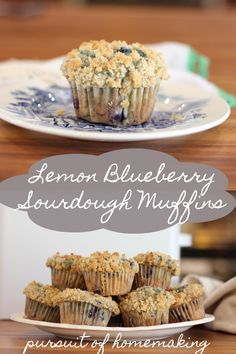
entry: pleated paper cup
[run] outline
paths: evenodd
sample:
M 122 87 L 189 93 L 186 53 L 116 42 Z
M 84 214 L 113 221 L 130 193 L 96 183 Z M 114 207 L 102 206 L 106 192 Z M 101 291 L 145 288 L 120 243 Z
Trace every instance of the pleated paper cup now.
M 124 98 L 121 96 L 119 88 L 113 88 L 83 87 L 73 82 L 71 86 L 72 95 L 76 116 L 91 122 L 117 126 L 138 125 L 149 120 L 152 114 L 156 101 L 156 97 L 159 87 L 159 83 L 155 86 L 144 88 L 136 88 L 132 90 L 128 98 L 129 104 L 127 108 L 123 108 L 121 104 Z
M 71 289 L 75 288 L 84 290 L 85 288 L 86 290 L 85 286 L 84 277 L 82 272 L 75 272 L 70 270 L 62 269 L 57 269 L 51 268 L 51 273 L 52 285 L 61 290 L 63 290 L 67 288 L 71 288 Z
M 107 326 L 111 316 L 111 312 L 107 309 L 97 307 L 89 303 L 83 302 L 65 302 L 60 305 L 60 313 L 61 323 L 72 324 L 77 324 L 95 326 L 103 326 L 103 327 Z
M 40 321 L 53 322 L 59 323 L 60 321 L 60 314 L 59 307 L 57 306 L 53 307 L 39 302 L 26 297 L 25 310 L 25 316 L 29 319 Z
M 167 324 L 169 321 L 169 308 L 161 310 L 158 310 L 154 312 L 144 312 L 140 313 L 136 311 L 126 311 L 122 308 L 122 304 L 121 306 L 121 310 L 123 321 L 125 327 L 149 326 L 164 324 Z
M 97 292 L 104 296 L 109 296 L 124 295 L 130 292 L 132 288 L 134 277 L 134 272 L 129 271 L 127 272 L 103 272 L 90 271 L 86 272 L 83 272 L 84 277 L 86 285 L 88 291 Z
M 82 272 L 77 272 L 69 270 L 64 269 L 60 270 L 52 268 L 51 269 L 51 277 L 52 285 L 57 288 L 61 290 L 63 290 L 67 288 L 74 288 L 85 289 L 85 285 L 84 278 Z
M 204 318 L 205 314 L 205 311 L 202 298 L 196 298 L 191 301 L 192 302 L 182 304 L 182 305 L 175 307 L 174 306 L 170 309 L 170 313 L 169 317 L 170 323 L 174 323 L 187 321 L 196 320 L 203 318 Z
M 144 286 L 148 286 L 159 287 L 165 289 L 166 289 L 170 286 L 171 280 L 172 277 L 171 272 L 168 268 L 151 265 L 140 264 L 139 267 L 139 272 L 135 274 L 133 288 L 136 289 Z

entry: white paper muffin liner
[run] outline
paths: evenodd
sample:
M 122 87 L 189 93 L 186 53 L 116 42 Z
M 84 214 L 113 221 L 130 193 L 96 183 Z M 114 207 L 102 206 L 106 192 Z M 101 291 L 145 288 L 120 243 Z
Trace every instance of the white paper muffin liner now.
M 205 314 L 205 312 L 202 298 L 196 298 L 191 301 L 192 302 L 185 303 L 179 306 L 171 308 L 169 317 L 170 323 L 174 323 L 187 321 L 196 320 L 203 318 L 204 318 Z
M 111 316 L 111 312 L 107 309 L 97 307 L 89 303 L 83 302 L 65 302 L 60 305 L 60 313 L 61 323 L 74 324 L 88 325 L 101 326 L 107 326 Z
M 121 96 L 119 88 L 107 88 L 89 87 L 85 88 L 79 85 L 75 82 L 71 84 L 72 95 L 76 116 L 91 122 L 116 126 L 137 125 L 145 122 L 149 120 L 153 111 L 156 99 L 157 92 L 159 88 L 159 82 L 156 86 L 144 88 L 136 88 L 132 90 L 128 98 L 129 104 L 127 108 L 122 108 L 121 103 L 125 97 Z
M 58 306 L 52 307 L 48 305 L 44 304 L 26 297 L 25 308 L 25 316 L 30 319 L 34 320 L 50 322 L 54 322 L 59 323 L 60 321 L 60 313 L 59 308 Z
M 129 271 L 125 272 L 103 272 L 89 271 L 87 272 L 83 272 L 86 285 L 88 291 L 97 292 L 104 296 L 109 296 L 124 295 L 130 292 L 132 288 L 134 277 L 134 272 Z
M 136 289 L 140 287 L 147 286 L 159 287 L 165 289 L 166 289 L 170 286 L 172 275 L 171 277 L 171 272 L 168 268 L 151 265 L 139 264 L 139 272 L 135 274 L 133 288 Z
M 123 321 L 125 327 L 149 326 L 164 324 L 167 324 L 169 321 L 169 308 L 165 309 L 161 309 L 154 312 L 149 311 L 140 313 L 136 311 L 126 311 L 122 308 L 122 304 L 121 306 L 121 310 Z
M 61 290 L 63 290 L 67 288 L 78 288 L 84 290 L 85 288 L 85 284 L 83 274 L 82 272 L 76 272 L 69 270 L 64 269 L 60 270 L 52 268 L 51 269 L 51 282 L 53 286 Z

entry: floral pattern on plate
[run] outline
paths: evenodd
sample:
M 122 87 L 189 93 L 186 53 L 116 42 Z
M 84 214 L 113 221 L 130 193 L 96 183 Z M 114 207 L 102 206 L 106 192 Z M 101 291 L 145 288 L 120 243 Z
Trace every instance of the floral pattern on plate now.
M 155 108 L 150 121 L 137 126 L 120 127 L 116 127 L 100 124 L 91 123 L 81 119 L 76 118 L 73 107 L 70 88 L 57 85 L 52 85 L 45 89 L 37 87 L 29 87 L 23 90 L 16 90 L 11 92 L 13 100 L 8 105 L 8 110 L 23 119 L 31 120 L 37 124 L 82 131 L 111 132 L 125 133 L 130 132 L 149 131 L 171 127 L 177 125 L 183 125 L 190 121 L 204 119 L 208 116 L 204 111 L 204 106 L 208 103 L 209 99 L 198 99 L 188 98 L 180 95 L 168 96 L 161 92 L 158 95 L 156 108 Z M 171 101 L 171 110 L 158 109 L 158 102 L 167 103 L 167 107 Z

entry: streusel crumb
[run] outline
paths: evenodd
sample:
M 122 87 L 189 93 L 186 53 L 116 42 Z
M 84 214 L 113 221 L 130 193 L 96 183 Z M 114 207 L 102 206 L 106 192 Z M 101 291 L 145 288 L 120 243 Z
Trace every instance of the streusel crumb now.
M 173 289 L 171 292 L 173 294 L 175 301 L 175 302 L 173 305 L 173 307 L 178 306 L 191 301 L 195 298 L 199 298 L 203 296 L 204 294 L 204 289 L 201 284 L 186 284 L 188 285 L 181 286 Z
M 46 266 L 52 268 L 59 270 L 65 269 L 68 270 L 76 271 L 80 270 L 80 262 L 82 258 L 81 256 L 77 255 L 76 255 L 72 253 L 68 255 L 60 255 L 59 251 L 52 256 L 47 259 Z
M 134 257 L 134 258 L 138 263 L 139 264 L 144 264 L 168 268 L 171 272 L 172 275 L 179 275 L 180 273 L 180 269 L 179 262 L 176 260 L 172 259 L 169 255 L 159 252 L 148 252 L 144 253 L 141 253 Z
M 154 51 L 138 43 L 129 44 L 124 41 L 116 41 L 108 42 L 104 40 L 93 40 L 95 41 L 83 42 L 78 49 L 73 49 L 66 57 L 61 67 L 63 73 L 69 82 L 73 82 L 84 87 L 97 87 L 101 88 L 108 87 L 121 89 L 121 93 L 124 97 L 135 88 L 153 87 L 163 79 L 168 79 L 168 75 L 166 67 L 161 54 Z
M 104 297 L 100 295 L 91 292 L 85 291 L 78 289 L 66 289 L 60 293 L 55 299 L 55 304 L 59 305 L 64 302 L 83 302 L 91 304 L 99 308 L 102 308 L 107 309 L 115 315 L 118 315 L 120 312 L 119 308 L 116 302 L 111 299 L 113 298 L 109 297 Z
M 54 299 L 60 292 L 60 290 L 50 285 L 44 285 L 38 282 L 34 281 L 33 281 L 27 285 L 22 292 L 26 295 L 25 296 L 32 300 L 34 300 L 52 307 L 55 307 Z
M 125 254 L 120 255 L 118 252 L 111 253 L 107 251 L 103 252 L 97 252 L 93 253 L 88 257 L 83 257 L 81 261 L 81 270 L 84 271 L 118 272 L 130 272 L 137 273 L 139 268 L 138 264 L 135 260 L 131 258 L 131 259 L 127 258 Z
M 129 293 L 125 298 L 121 300 L 120 306 L 126 311 L 135 311 L 139 313 L 144 312 L 154 312 L 157 310 L 163 310 L 169 308 L 174 302 L 174 296 L 169 292 L 165 290 L 160 288 L 156 288 L 149 286 L 145 286 Z

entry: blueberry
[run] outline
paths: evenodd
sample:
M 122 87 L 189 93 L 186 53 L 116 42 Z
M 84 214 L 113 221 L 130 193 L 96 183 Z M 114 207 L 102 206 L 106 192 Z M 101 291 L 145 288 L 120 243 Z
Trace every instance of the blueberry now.
M 132 53 L 132 50 L 128 48 L 124 47 L 121 47 L 117 50 L 120 52 L 124 54 L 128 55 Z
M 96 307 L 92 307 L 89 312 L 88 315 L 89 318 L 94 317 L 95 317 L 96 311 L 97 313 L 97 308 Z
M 145 53 L 141 50 L 136 48 L 137 53 L 138 52 L 140 56 L 145 58 L 146 57 L 147 57 Z

